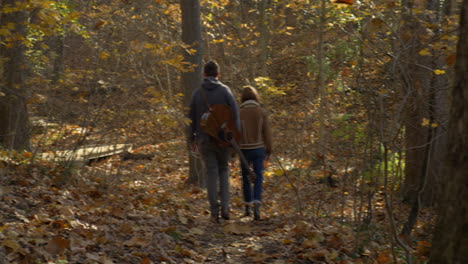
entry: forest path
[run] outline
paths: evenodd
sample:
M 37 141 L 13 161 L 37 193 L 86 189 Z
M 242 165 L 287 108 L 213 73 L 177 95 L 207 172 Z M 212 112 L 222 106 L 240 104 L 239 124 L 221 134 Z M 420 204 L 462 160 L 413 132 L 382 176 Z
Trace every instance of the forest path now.
M 283 225 L 280 221 L 276 221 L 269 219 L 261 221 L 253 222 L 244 218 L 240 218 L 224 222 L 220 224 L 209 224 L 203 229 L 203 234 L 194 237 L 195 240 L 196 250 L 200 250 L 205 258 L 202 263 L 287 263 L 289 251 L 282 241 L 283 236 L 282 229 Z
M 295 223 L 296 213 L 293 207 L 295 202 L 294 192 L 287 186 L 285 177 L 270 175 L 265 177 L 264 186 L 264 203 L 261 207 L 261 221 L 254 221 L 252 216 L 244 217 L 244 204 L 242 198 L 240 174 L 237 158 L 230 160 L 230 220 L 222 220 L 218 223 L 211 222 L 206 189 L 186 184 L 187 170 L 183 165 L 186 161 L 181 159 L 184 155 L 178 143 L 158 149 L 163 150 L 158 153 L 150 164 L 167 173 L 160 175 L 152 173 L 138 176 L 148 190 L 157 189 L 154 199 L 166 203 L 159 205 L 172 220 L 168 227 L 159 229 L 174 238 L 176 242 L 174 248 L 164 254 L 168 257 L 158 259 L 170 263 L 302 263 L 297 260 L 292 262 L 288 261 L 298 257 L 294 255 L 290 233 Z M 157 256 L 149 256 L 153 260 L 158 260 Z M 176 168 L 169 164 L 180 166 Z
M 82 170 L 66 172 L 66 168 L 48 162 L 31 165 L 20 160 L 29 158 L 30 154 L 17 157 L 21 162 L 9 164 L 7 168 L 0 168 L 4 176 L 0 178 L 0 221 L 0 259 L 6 259 L 10 263 L 139 264 L 220 263 L 272 263 L 276 264 L 329 263 L 341 264 L 358 263 L 375 263 L 376 259 L 386 260 L 389 254 L 387 239 L 382 231 L 387 226 L 384 217 L 359 235 L 372 239 L 372 244 L 363 240 L 360 250 L 365 254 L 356 254 L 356 234 L 351 223 L 347 218 L 352 212 L 341 188 L 331 188 L 319 182 L 313 171 L 289 160 L 284 161 L 291 183 L 277 166 L 271 165 L 265 172 L 263 197 L 261 209 L 262 221 L 253 221 L 252 217 L 244 217 L 244 204 L 242 200 L 240 173 L 237 160 L 230 161 L 230 220 L 215 223 L 211 222 L 206 189 L 186 184 L 187 174 L 187 161 L 183 140 L 135 148 L 136 153 L 153 153 L 154 159 L 123 160 L 118 156 L 98 161 Z M 300 190 L 304 215 L 300 220 L 296 209 L 297 199 L 291 182 Z

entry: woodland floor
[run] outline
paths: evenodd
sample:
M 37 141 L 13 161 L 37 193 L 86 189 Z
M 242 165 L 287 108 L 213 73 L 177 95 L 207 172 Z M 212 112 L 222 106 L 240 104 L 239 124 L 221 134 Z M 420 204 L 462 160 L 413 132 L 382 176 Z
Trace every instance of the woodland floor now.
M 358 194 L 354 194 L 339 182 L 338 187 L 332 188 L 320 182 L 316 172 L 301 169 L 291 161 L 283 160 L 288 176 L 299 189 L 303 216 L 298 216 L 297 197 L 288 179 L 273 162 L 265 173 L 264 204 L 262 208 L 262 221 L 255 222 L 250 218 L 244 217 L 239 175 L 236 161 L 231 161 L 231 220 L 215 223 L 210 222 L 205 189 L 184 184 L 187 176 L 187 163 L 182 140 L 169 143 L 142 147 L 136 152 L 157 154 L 152 160 L 137 160 L 123 161 L 117 156 L 94 163 L 83 170 L 74 170 L 67 174 L 67 170 L 46 162 L 39 162 L 33 165 L 19 162 L 3 163 L 1 167 L 0 234 L 0 263 L 143 263 L 341 263 L 392 263 L 396 259 L 398 263 L 404 263 L 404 252 L 390 242 L 388 219 L 384 210 L 382 194 L 376 194 L 372 220 L 367 226 L 358 228 L 355 220 L 360 210 L 356 205 Z M 432 213 L 423 211 L 411 241 L 415 255 L 422 264 L 428 253 L 430 234 L 432 226 Z M 398 202 L 393 209 L 395 220 L 400 224 L 406 220 L 407 208 Z

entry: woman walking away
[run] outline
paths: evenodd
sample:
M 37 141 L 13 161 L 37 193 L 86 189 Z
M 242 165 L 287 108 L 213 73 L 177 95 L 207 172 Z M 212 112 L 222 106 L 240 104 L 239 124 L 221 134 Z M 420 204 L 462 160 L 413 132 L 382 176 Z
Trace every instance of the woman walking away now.
M 249 170 L 241 161 L 244 200 L 246 204 L 245 207 L 245 215 L 250 217 L 250 208 L 253 203 L 254 220 L 260 220 L 260 210 L 263 178 L 264 160 L 268 159 L 271 153 L 272 148 L 271 135 L 268 118 L 264 110 L 260 105 L 259 100 L 259 96 L 255 88 L 249 86 L 244 88 L 241 97 L 240 114 L 242 137 L 240 144 L 240 148 L 248 163 L 253 169 L 255 176 L 253 183 L 253 190 L 249 174 Z

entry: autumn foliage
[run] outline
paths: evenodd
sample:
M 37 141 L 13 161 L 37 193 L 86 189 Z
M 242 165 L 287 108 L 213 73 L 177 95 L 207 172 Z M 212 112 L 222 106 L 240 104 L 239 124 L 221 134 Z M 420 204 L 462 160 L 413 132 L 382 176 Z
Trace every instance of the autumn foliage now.
M 197 66 L 184 61 L 183 52 L 196 53 L 194 46 L 181 41 L 181 10 L 179 2 L 166 0 L 117 1 L 33 0 L 10 5 L 0 4 L 0 17 L 17 12 L 27 12 L 26 34 L 17 34 L 15 23 L 0 20 L 0 43 L 3 49 L 13 48 L 19 40 L 25 47 L 25 99 L 29 120 L 31 148 L 26 151 L 0 148 L 0 263 L 277 263 L 379 263 L 424 263 L 428 259 L 435 216 L 432 207 L 441 178 L 429 178 L 437 171 L 447 120 L 448 87 L 453 78 L 458 6 L 449 6 L 449 1 L 417 1 L 410 8 L 399 1 L 310 0 L 298 1 L 201 1 L 204 60 L 215 59 L 221 65 L 221 80 L 231 88 L 237 99 L 244 85 L 252 85 L 259 91 L 262 103 L 270 115 L 274 136 L 274 153 L 265 172 L 264 202 L 261 208 L 265 221 L 255 222 L 241 214 L 243 209 L 239 165 L 236 157 L 230 162 L 232 219 L 219 224 L 210 223 L 205 188 L 187 184 L 189 155 L 199 158 L 199 154 L 188 151 L 186 139 L 187 111 L 180 82 L 183 74 L 191 73 Z M 114 153 L 78 162 L 70 157 L 60 160 L 50 158 L 88 146 L 111 146 L 117 144 L 132 146 L 124 153 Z M 14 98 L 16 89 L 1 83 L 0 99 Z

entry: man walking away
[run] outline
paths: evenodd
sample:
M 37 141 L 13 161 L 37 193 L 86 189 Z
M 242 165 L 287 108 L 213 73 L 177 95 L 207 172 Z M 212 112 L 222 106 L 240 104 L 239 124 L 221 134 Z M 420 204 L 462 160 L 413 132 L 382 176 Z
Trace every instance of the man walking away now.
M 240 129 L 239 110 L 233 95 L 229 87 L 225 85 L 218 80 L 219 74 L 219 65 L 214 61 L 209 61 L 204 66 L 204 79 L 200 88 L 194 91 L 192 95 L 190 107 L 191 130 L 192 134 L 191 141 L 193 151 L 200 151 L 207 170 L 207 190 L 212 220 L 218 223 L 220 210 L 221 210 L 221 217 L 227 221 L 229 218 L 229 185 L 228 170 L 229 148 L 226 146 L 219 145 L 216 139 L 210 136 L 201 129 L 200 122 L 203 114 L 209 112 L 209 106 L 217 104 L 225 104 L 231 108 L 236 127 Z M 218 190 L 219 192 L 220 204 L 218 200 Z

